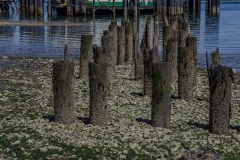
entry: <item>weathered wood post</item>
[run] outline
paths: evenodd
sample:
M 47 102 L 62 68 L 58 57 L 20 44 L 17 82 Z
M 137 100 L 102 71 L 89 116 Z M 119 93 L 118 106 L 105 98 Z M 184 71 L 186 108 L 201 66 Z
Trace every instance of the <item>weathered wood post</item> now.
M 166 26 L 163 26 L 163 61 L 166 62 L 170 62 L 171 64 L 171 82 L 175 83 L 177 81 L 178 77 L 178 45 L 177 32 L 179 31 L 175 31 L 171 26 L 164 25 Z
M 33 0 L 29 0 L 29 15 L 32 16 L 34 15 L 34 1 Z
M 170 84 L 171 74 L 171 63 L 169 62 L 159 62 L 157 63 L 153 63 L 152 74 L 152 99 L 151 118 L 151 125 L 155 127 L 169 128 L 170 124 L 171 102 L 170 104 Z
M 152 97 L 152 65 L 153 63 L 159 61 L 153 58 L 157 58 L 153 56 L 153 49 L 150 50 L 146 48 L 144 50 L 144 95 L 151 97 Z
M 231 86 L 233 78 L 233 75 L 232 68 L 230 68 L 218 65 L 219 66 L 213 65 L 210 68 L 210 79 L 209 77 L 210 83 L 210 102 L 209 123 L 209 129 L 210 133 L 223 135 L 227 135 L 229 131 L 229 126 L 231 107 Z
M 151 33 L 151 19 L 149 16 L 146 20 L 145 29 L 141 42 L 140 47 L 142 53 L 143 53 L 145 48 L 150 49 L 150 45 Z
M 123 19 L 126 20 L 127 20 L 128 16 L 128 0 L 123 0 Z
M 213 53 L 212 51 L 211 56 L 212 64 L 216 65 L 220 65 L 220 60 L 219 49 L 217 46 L 217 48 Z
M 186 40 L 187 38 L 190 34 L 190 28 L 189 24 L 185 19 L 181 18 L 179 24 L 180 29 L 179 38 L 179 42 L 178 46 L 181 47 L 186 47 Z
M 29 0 L 25 0 L 25 8 L 26 6 L 25 10 L 28 14 L 29 12 Z
M 91 61 L 92 57 L 92 46 L 93 36 L 91 35 L 82 35 L 81 37 L 81 41 L 80 56 L 79 75 L 80 78 L 87 78 L 88 76 L 89 71 L 88 70 L 88 63 Z
M 86 0 L 81 0 L 81 15 L 82 13 L 85 17 L 86 15 Z
M 48 17 L 51 17 L 52 15 L 52 5 L 51 0 L 48 0 Z
M 112 40 L 113 46 L 113 63 L 114 63 L 113 65 L 115 66 L 117 62 L 117 55 L 118 43 L 117 45 L 118 38 L 117 25 L 117 21 L 111 21 L 111 25 L 109 25 L 109 30 L 112 34 L 112 38 L 113 42 Z
M 114 68 L 113 53 L 113 48 L 112 37 L 112 33 L 110 31 L 106 30 L 104 30 L 103 33 L 102 39 L 102 43 L 103 51 L 108 54 L 108 80 L 111 81 L 112 79 L 113 72 Z
M 74 14 L 77 15 L 79 14 L 79 0 L 74 0 Z
M 162 7 L 161 0 L 155 0 L 154 7 L 154 12 L 158 15 L 162 14 L 161 13 Z
M 132 21 L 129 21 L 125 22 L 125 60 L 127 64 L 132 63 L 133 59 L 132 61 L 133 57 L 133 30 Z
M 89 115 L 90 123 L 93 125 L 106 126 L 108 122 L 108 112 L 107 95 L 108 81 L 107 77 L 108 70 L 107 72 L 108 64 L 109 63 L 104 63 L 96 64 L 92 62 L 89 62 L 89 78 L 90 96 Z
M 117 46 L 118 44 L 117 57 L 117 65 L 122 65 L 124 64 L 125 52 L 125 26 L 119 26 L 117 27 L 118 33 L 118 41 Z
M 134 0 L 133 3 L 134 3 L 133 8 L 133 13 L 134 19 L 137 19 L 139 11 L 138 4 L 138 0 Z
M 35 11 L 34 15 L 37 16 L 38 14 L 38 0 L 34 0 L 34 13 Z
M 159 37 L 159 20 L 157 15 L 155 15 L 154 18 L 154 29 L 153 44 L 153 53 L 155 57 L 155 59 L 159 59 L 158 56 L 158 51 Z
M 72 6 L 71 3 L 72 5 L 72 0 L 67 0 L 67 16 L 73 16 L 73 11 Z
M 93 55 L 94 63 L 98 64 L 103 63 L 108 63 L 108 59 L 109 55 L 103 51 L 103 50 L 102 46 L 97 46 L 95 43 L 93 46 Z
M 44 11 L 43 0 L 38 0 L 38 8 L 37 6 L 38 10 L 38 15 L 42 17 L 43 15 L 44 17 Z
M 25 0 L 19 0 L 20 4 L 20 10 L 21 12 L 25 12 Z
M 188 37 L 186 41 L 186 45 L 187 47 L 191 47 L 192 45 L 193 49 L 193 53 L 194 67 L 193 83 L 194 86 L 196 86 L 198 82 L 198 70 L 197 72 L 198 66 L 198 61 L 197 46 L 197 37 Z
M 178 95 L 180 99 L 183 99 L 187 101 L 192 101 L 193 95 L 193 76 L 194 72 L 193 53 L 193 48 L 191 47 L 178 47 Z
M 162 14 L 167 14 L 167 0 L 162 0 Z
M 74 112 L 75 94 L 75 88 L 74 67 L 74 63 L 73 61 L 65 60 L 61 60 L 53 63 L 53 81 L 54 101 L 54 113 L 55 117 L 54 121 L 60 123 L 66 124 L 70 124 L 74 122 L 75 116 Z

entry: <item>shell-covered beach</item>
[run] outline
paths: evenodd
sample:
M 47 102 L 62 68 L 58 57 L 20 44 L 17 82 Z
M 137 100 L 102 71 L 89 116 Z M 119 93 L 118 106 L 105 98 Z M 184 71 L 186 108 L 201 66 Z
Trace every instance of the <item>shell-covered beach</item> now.
M 89 122 L 89 114 L 88 110 L 89 104 L 89 92 L 88 79 L 78 79 L 79 69 L 79 63 L 78 59 L 74 59 L 75 63 L 75 122 L 70 125 L 57 124 L 53 121 L 54 115 L 52 83 L 52 65 L 55 59 L 27 58 L 13 58 L 5 56 L 0 58 L 0 70 L 1 74 L 0 85 L 0 159 L 180 159 L 185 150 L 197 150 L 205 146 L 210 146 L 220 154 L 221 159 L 240 159 L 240 96 L 239 92 L 240 86 L 239 74 L 234 74 L 234 81 L 232 87 L 232 94 L 230 128 L 228 136 L 222 136 L 210 134 L 208 130 L 209 104 L 209 90 L 206 69 L 198 68 L 198 84 L 194 89 L 194 97 L 192 102 L 178 99 L 177 88 L 177 84 L 171 84 L 171 108 L 170 129 L 155 128 L 150 125 L 151 115 L 151 99 L 143 94 L 143 85 L 142 81 L 134 81 L 134 65 L 120 65 L 116 66 L 110 88 L 110 93 L 108 96 L 108 110 L 109 122 L 107 127 L 92 126 Z

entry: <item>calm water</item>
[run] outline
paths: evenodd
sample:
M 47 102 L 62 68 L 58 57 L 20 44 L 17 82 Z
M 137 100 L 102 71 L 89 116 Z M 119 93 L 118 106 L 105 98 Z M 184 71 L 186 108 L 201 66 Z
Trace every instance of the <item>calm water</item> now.
M 22 20 L 41 21 L 47 22 L 48 21 L 71 21 L 80 23 L 84 25 L 76 27 L 67 27 L 67 35 L 65 27 L 47 27 L 49 26 L 41 27 L 24 27 L 20 26 L 6 27 L 0 26 L 0 56 L 8 55 L 11 56 L 17 56 L 54 57 L 59 57 L 63 55 L 63 48 L 65 43 L 68 43 L 69 53 L 74 56 L 78 56 L 80 52 L 80 38 L 82 34 L 93 34 L 94 42 L 100 45 L 100 41 L 103 30 L 108 29 L 108 26 L 113 18 L 112 16 L 106 16 L 104 17 L 100 16 L 93 20 L 89 17 L 85 18 L 78 17 L 70 18 L 65 17 L 54 14 L 52 18 L 48 20 L 46 8 L 45 6 L 45 17 L 37 19 L 23 15 L 19 15 L 16 13 L 8 13 L 0 14 L 0 20 L 11 20 L 18 21 Z M 240 2 L 221 2 L 220 9 L 220 14 L 216 15 L 207 15 L 204 10 L 205 3 L 202 3 L 202 12 L 193 14 L 189 13 L 188 17 L 191 28 L 191 35 L 198 37 L 198 43 L 199 65 L 201 67 L 205 67 L 205 56 L 206 50 L 209 54 L 218 47 L 220 48 L 221 59 L 222 65 L 233 67 L 240 73 L 240 22 L 239 18 L 240 12 Z M 140 37 L 142 36 L 147 15 L 141 15 L 139 19 L 139 31 Z M 162 37 L 160 37 L 159 48 L 159 54 L 162 55 Z M 120 24 L 121 17 L 117 17 L 118 24 Z M 162 34 L 162 23 L 160 23 L 160 31 Z

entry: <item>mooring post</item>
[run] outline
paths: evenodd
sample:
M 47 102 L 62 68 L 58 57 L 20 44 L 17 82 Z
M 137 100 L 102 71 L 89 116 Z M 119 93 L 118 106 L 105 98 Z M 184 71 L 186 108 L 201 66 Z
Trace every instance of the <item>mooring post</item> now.
M 19 0 L 20 11 L 23 12 L 25 12 L 25 1 L 23 0 Z
M 95 19 L 95 0 L 93 0 L 93 2 L 92 15 L 93 19 Z
M 175 11 L 175 5 L 174 0 L 170 0 L 170 9 L 169 7 L 170 11 L 170 15 L 174 15 L 175 14 L 174 9 Z
M 231 110 L 231 88 L 233 77 L 233 75 L 232 68 L 221 66 L 212 65 L 210 68 L 210 75 L 209 79 L 210 87 L 210 101 L 209 122 L 209 129 L 210 133 L 222 135 L 228 135 L 229 131 L 229 125 Z
M 36 0 L 34 0 L 34 16 L 37 16 L 38 14 L 38 1 Z M 22 1 L 24 0 L 20 0 Z
M 71 0 L 67 0 L 67 16 L 73 16 L 73 12 L 71 4 Z
M 212 51 L 211 56 L 212 64 L 215 65 L 220 65 L 220 60 L 219 49 L 217 46 L 217 48 L 213 53 Z
M 86 15 L 86 0 L 80 0 L 81 2 L 81 15 L 82 13 L 85 17 Z
M 197 72 L 198 66 L 198 56 L 197 51 L 198 53 L 197 48 L 197 37 L 188 37 L 186 41 L 186 45 L 187 47 L 191 47 L 192 45 L 193 49 L 193 54 L 194 68 L 193 81 L 193 85 L 196 86 L 198 82 L 198 70 Z
M 127 21 L 125 24 L 125 59 L 127 64 L 132 63 L 133 55 L 133 28 L 132 21 Z
M 171 26 L 165 26 L 167 25 L 163 26 L 163 61 L 166 62 L 170 62 L 171 64 L 171 82 L 175 83 L 177 81 L 178 77 L 178 42 L 177 35 L 178 31 L 174 30 Z
M 89 71 L 88 68 L 88 63 L 91 61 L 92 57 L 92 46 L 93 36 L 91 35 L 81 35 L 81 43 L 80 54 L 80 58 L 79 63 L 80 61 L 79 69 L 80 73 L 79 71 L 79 77 L 82 78 L 87 78 L 88 76 Z
M 153 63 L 152 70 L 152 93 L 151 112 L 151 125 L 155 127 L 169 128 L 170 126 L 171 102 L 170 104 L 170 90 L 171 64 L 168 62 L 159 62 L 157 63 Z
M 133 7 L 133 14 L 135 20 L 138 16 L 138 7 L 137 0 L 133 0 L 133 4 L 134 2 Z
M 118 39 L 117 26 L 117 21 L 111 21 L 111 25 L 109 25 L 109 30 L 112 34 L 113 42 L 112 40 L 113 44 L 113 60 L 114 66 L 116 65 L 117 61 L 117 55 L 118 43 L 117 45 L 118 41 L 117 43 Z
M 29 15 L 32 16 L 34 15 L 34 7 L 33 0 L 29 0 Z
M 148 48 L 144 48 L 144 52 L 143 56 L 144 60 L 144 95 L 150 97 L 151 99 L 152 95 L 152 70 L 153 54 L 153 50 L 151 50 Z
M 118 43 L 117 58 L 117 65 L 122 65 L 124 64 L 125 52 L 125 26 L 117 26 L 118 34 L 118 41 L 117 45 Z
M 74 122 L 75 116 L 74 112 L 75 94 L 75 88 L 74 67 L 74 61 L 65 60 L 61 60 L 53 63 L 53 81 L 54 101 L 54 121 L 60 123 L 66 124 L 70 124 Z
M 48 17 L 51 17 L 52 15 L 52 5 L 51 0 L 48 0 Z
M 123 0 L 123 19 L 126 20 L 127 20 L 128 16 L 128 0 Z
M 107 94 L 108 90 L 107 89 L 109 84 L 108 81 L 107 77 L 108 72 L 107 67 L 108 69 L 108 63 L 104 63 L 96 64 L 92 62 L 89 62 L 89 80 L 90 96 L 89 115 L 90 122 L 92 125 L 105 126 L 107 125 L 108 121 L 108 109 Z
M 28 14 L 29 12 L 29 0 L 25 0 L 25 10 Z
M 74 14 L 77 15 L 79 14 L 79 0 L 74 0 Z
M 43 0 L 38 0 L 38 15 L 42 17 L 44 16 L 44 11 L 43 4 Z
M 167 14 L 167 0 L 162 0 L 162 14 Z
M 113 16 L 115 20 L 116 15 L 115 4 L 115 0 L 113 0 L 113 6 L 112 11 L 113 9 Z
M 157 15 L 155 15 L 154 18 L 154 29 L 153 44 L 153 53 L 155 57 L 155 59 L 159 59 L 158 56 L 158 51 L 159 37 L 159 19 Z
M 193 76 L 194 72 L 193 55 L 193 48 L 191 47 L 178 47 L 178 95 L 180 99 L 183 99 L 187 101 L 192 101 L 193 97 Z
M 103 33 L 102 39 L 102 43 L 103 51 L 108 54 L 108 79 L 110 83 L 111 81 L 113 76 L 114 64 L 113 58 L 114 54 L 113 56 L 113 52 L 112 33 L 110 31 L 106 30 L 104 30 Z

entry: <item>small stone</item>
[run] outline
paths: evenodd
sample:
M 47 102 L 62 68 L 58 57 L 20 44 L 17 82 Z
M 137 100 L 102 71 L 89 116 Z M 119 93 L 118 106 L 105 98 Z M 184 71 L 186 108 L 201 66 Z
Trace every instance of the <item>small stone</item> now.
M 42 147 L 41 146 L 40 151 L 44 153 L 48 151 L 48 148 L 46 147 Z
M 13 143 L 11 144 L 13 145 L 20 144 L 20 140 L 18 140 Z
M 126 155 L 121 154 L 120 157 L 120 159 L 126 159 Z
M 7 148 L 5 149 L 6 153 L 8 153 L 12 150 L 9 148 Z

